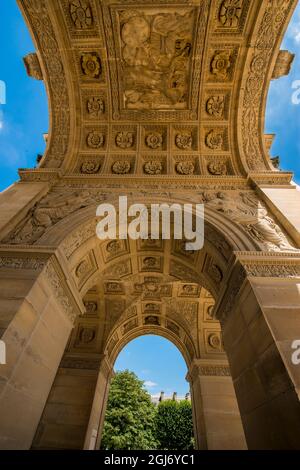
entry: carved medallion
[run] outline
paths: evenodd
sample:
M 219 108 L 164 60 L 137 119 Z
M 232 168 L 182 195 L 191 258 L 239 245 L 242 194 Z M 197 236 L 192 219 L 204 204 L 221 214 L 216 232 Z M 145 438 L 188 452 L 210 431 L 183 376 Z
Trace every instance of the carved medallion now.
M 90 266 L 87 260 L 83 260 L 77 267 L 75 273 L 78 278 L 82 278 L 83 277 L 89 272 L 90 268 Z
M 228 174 L 227 173 L 227 168 L 225 163 L 212 162 L 208 164 L 208 172 L 212 175 L 219 176 Z
M 154 150 L 159 149 L 163 146 L 163 136 L 161 133 L 157 132 L 152 132 L 154 133 L 150 133 L 146 136 L 145 143 L 146 141 L 146 146 Z
M 130 173 L 131 167 L 131 165 L 129 161 L 116 161 L 112 166 L 112 172 L 115 174 L 126 174 Z
M 90 98 L 87 102 L 87 110 L 90 116 L 95 117 L 100 117 L 105 111 L 105 104 L 103 99 L 94 97 L 92 98 Z
M 133 147 L 134 143 L 134 136 L 133 132 L 119 132 L 116 136 L 115 142 L 117 147 L 124 149 L 127 149 Z
M 195 168 L 195 166 L 193 162 L 189 161 L 185 161 L 177 163 L 176 167 L 176 171 L 178 174 L 185 175 L 190 175 L 194 174 Z
M 221 5 L 219 13 L 219 19 L 222 25 L 226 27 L 236 27 L 238 26 L 242 11 L 242 1 L 240 0 L 224 0 Z
M 150 162 L 146 162 L 144 166 L 144 172 L 147 174 L 151 175 L 155 175 L 162 174 L 163 170 L 163 166 L 162 162 L 158 161 L 148 161 Z
M 93 27 L 93 18 L 91 8 L 89 2 L 82 0 L 73 0 L 70 4 L 69 9 L 72 20 L 76 28 L 81 29 L 87 29 Z
M 122 248 L 121 242 L 118 240 L 114 240 L 110 242 L 109 242 L 106 247 L 106 251 L 109 253 L 114 254 L 118 253 Z
M 228 78 L 228 74 L 229 70 L 230 69 L 232 64 L 231 61 L 231 55 L 230 51 L 221 51 L 216 53 L 213 57 L 211 64 L 211 72 L 218 78 L 222 80 L 226 80 Z
M 96 329 L 91 327 L 85 327 L 81 329 L 79 336 L 80 342 L 84 344 L 88 344 L 93 342 L 96 337 Z
M 222 149 L 223 145 L 223 134 L 218 131 L 213 130 L 209 132 L 206 137 L 206 146 L 213 150 L 218 150 Z
M 219 333 L 215 332 L 217 333 L 210 333 L 208 336 L 208 344 L 212 349 L 216 350 L 220 350 L 222 347 L 221 339 Z
M 100 132 L 94 131 L 93 131 L 89 133 L 87 137 L 87 146 L 94 149 L 100 148 L 104 146 L 104 140 L 105 142 L 104 134 Z
M 84 305 L 86 309 L 87 314 L 92 314 L 96 312 L 98 307 L 97 306 L 97 302 L 91 301 L 86 301 L 85 300 Z
M 94 174 L 98 173 L 101 167 L 101 164 L 98 162 L 90 160 L 83 163 L 81 167 L 81 173 L 86 174 Z
M 83 74 L 89 78 L 94 79 L 96 79 L 100 77 L 102 72 L 102 68 L 101 61 L 99 56 L 96 52 L 93 52 L 89 53 L 85 53 L 81 55 L 81 66 Z
M 217 118 L 221 118 L 224 116 L 224 112 L 225 104 L 224 96 L 220 95 L 215 95 L 217 96 L 211 96 L 208 100 L 206 104 L 206 110 L 208 114 Z
M 193 141 L 193 138 L 191 132 L 185 132 L 181 133 L 178 133 L 175 138 L 175 142 L 177 147 L 182 150 L 191 150 Z

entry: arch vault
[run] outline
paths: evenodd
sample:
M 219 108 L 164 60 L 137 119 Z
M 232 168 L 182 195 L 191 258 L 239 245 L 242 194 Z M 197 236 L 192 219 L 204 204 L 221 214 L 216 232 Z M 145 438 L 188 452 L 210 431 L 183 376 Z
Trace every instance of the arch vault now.
M 45 81 L 50 105 L 50 125 L 46 151 L 37 169 L 20 169 L 20 180 L 0 195 L 0 336 L 7 346 L 7 364 L 0 367 L 0 449 L 62 449 L 99 448 L 106 402 L 115 359 L 123 345 L 145 332 L 159 334 L 175 342 L 188 364 L 188 379 L 191 385 L 196 442 L 199 449 L 300 449 L 300 367 L 292 363 L 292 342 L 300 337 L 300 193 L 290 174 L 274 168 L 269 153 L 269 137 L 263 134 L 265 104 L 270 80 L 287 74 L 294 56 L 278 49 L 297 0 L 155 0 L 139 2 L 128 0 L 17 0 L 36 44 L 36 52 L 24 59 L 29 75 Z M 202 251 L 186 252 L 184 240 L 99 240 L 96 235 L 96 208 L 101 202 L 113 203 L 126 194 L 130 203 L 202 203 L 205 207 L 205 243 Z

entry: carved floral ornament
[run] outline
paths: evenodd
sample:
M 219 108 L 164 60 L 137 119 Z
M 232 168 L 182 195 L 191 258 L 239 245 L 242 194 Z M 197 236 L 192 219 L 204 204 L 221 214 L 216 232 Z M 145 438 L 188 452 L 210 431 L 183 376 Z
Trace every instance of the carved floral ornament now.
M 226 27 L 236 27 L 238 26 L 242 11 L 242 0 L 224 0 L 221 5 L 219 13 L 219 19 L 222 25 Z
M 132 132 L 120 132 L 118 133 L 117 133 L 115 141 L 117 147 L 124 149 L 132 148 L 134 144 L 134 133 Z
M 223 95 L 218 95 L 214 96 L 211 96 L 208 100 L 206 104 L 206 110 L 209 115 L 219 118 L 222 118 L 224 114 L 225 103 L 225 99 Z
M 112 168 L 112 172 L 115 174 L 126 174 L 130 173 L 131 168 L 131 164 L 130 162 L 126 160 L 127 161 L 117 161 L 113 163 Z
M 96 149 L 100 148 L 104 146 L 105 138 L 103 133 L 97 131 L 93 131 L 89 133 L 87 137 L 87 146 L 91 148 Z
M 158 161 L 148 161 L 150 162 L 146 162 L 144 166 L 144 171 L 146 174 L 153 175 L 157 175 L 162 174 L 163 170 L 163 166 L 162 162 Z
M 94 174 L 98 173 L 101 167 L 101 165 L 99 162 L 91 160 L 87 160 L 89 161 L 84 162 L 81 167 L 81 173 L 86 174 Z
M 100 77 L 102 72 L 102 68 L 101 61 L 99 56 L 96 52 L 93 52 L 89 53 L 83 53 L 81 56 L 81 66 L 83 74 L 89 78 L 94 79 L 96 79 Z
M 151 132 L 153 133 L 149 133 L 146 137 L 146 146 L 154 150 L 157 149 L 161 148 L 163 145 L 163 136 L 161 133 L 157 132 Z
M 178 133 L 175 138 L 175 142 L 177 147 L 182 150 L 190 150 L 192 147 L 193 140 L 192 133 L 190 132 L 181 132 L 183 133 Z
M 215 150 L 222 149 L 223 145 L 223 141 L 224 141 L 222 132 L 214 130 L 211 130 L 206 136 L 206 140 L 205 140 L 207 147 L 213 150 Z
M 87 102 L 87 110 L 90 116 L 95 117 L 100 117 L 105 111 L 105 104 L 103 99 L 95 97 L 91 97 L 93 98 L 89 98 Z
M 195 169 L 195 165 L 193 162 L 189 161 L 183 161 L 185 162 L 180 162 L 176 164 L 176 171 L 178 174 L 185 175 L 190 175 L 194 174 Z
M 208 172 L 212 175 L 217 176 L 226 175 L 227 173 L 227 167 L 225 163 L 217 162 L 212 162 L 208 164 Z
M 232 62 L 231 55 L 230 51 L 224 50 L 225 51 L 220 51 L 215 53 L 212 60 L 211 65 L 211 72 L 218 78 L 224 80 L 228 78 L 228 74 L 230 67 L 231 69 Z
M 93 27 L 93 17 L 91 7 L 88 1 L 84 0 L 73 0 L 70 2 L 69 9 L 71 18 L 76 28 L 81 29 L 87 29 Z
M 114 240 L 110 242 L 109 242 L 106 247 L 106 251 L 111 254 L 115 254 L 121 251 L 122 247 L 121 242 L 118 240 Z
M 210 333 L 208 337 L 208 343 L 211 348 L 215 350 L 220 350 L 222 347 L 221 339 L 219 334 L 217 333 Z

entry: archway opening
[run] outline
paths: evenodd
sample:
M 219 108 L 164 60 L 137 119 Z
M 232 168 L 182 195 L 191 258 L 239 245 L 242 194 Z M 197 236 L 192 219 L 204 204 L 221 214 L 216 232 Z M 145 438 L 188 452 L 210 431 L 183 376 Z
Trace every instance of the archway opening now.
M 183 356 L 177 347 L 170 341 L 156 334 L 147 334 L 134 339 L 124 346 L 116 360 L 114 366 L 115 375 L 112 380 L 102 435 L 101 448 L 110 450 L 119 449 L 137 450 L 146 449 L 169 449 L 175 450 L 192 449 L 194 445 L 192 414 L 192 409 L 189 384 L 186 379 L 188 368 Z

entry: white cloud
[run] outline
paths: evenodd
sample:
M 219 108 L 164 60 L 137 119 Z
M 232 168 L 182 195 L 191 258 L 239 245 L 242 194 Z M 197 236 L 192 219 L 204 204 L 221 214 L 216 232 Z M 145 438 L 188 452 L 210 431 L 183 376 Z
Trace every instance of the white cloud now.
M 158 384 L 150 380 L 148 380 L 144 382 L 144 385 L 149 388 L 152 388 L 158 385 Z

